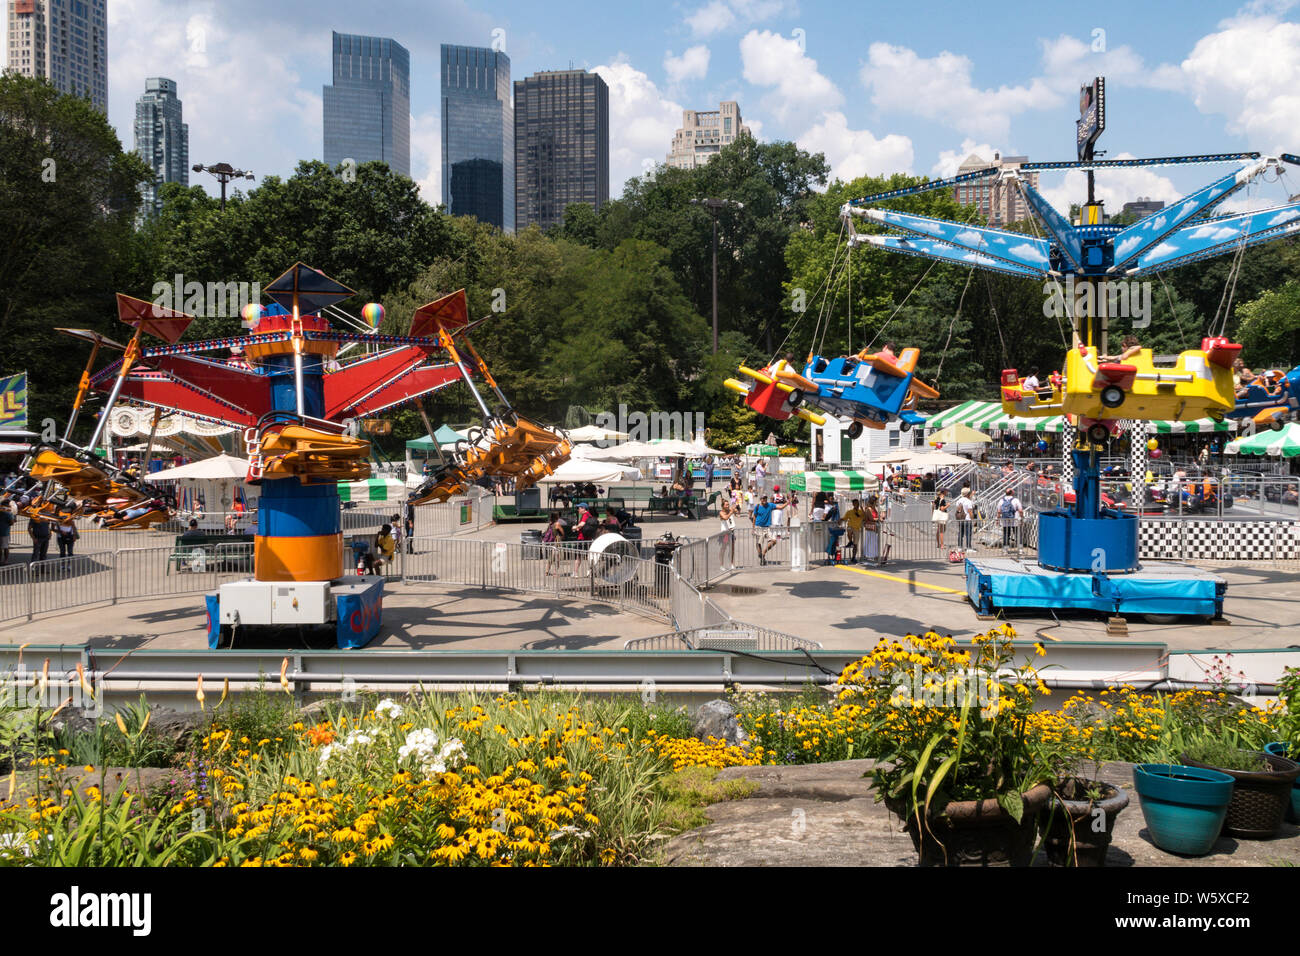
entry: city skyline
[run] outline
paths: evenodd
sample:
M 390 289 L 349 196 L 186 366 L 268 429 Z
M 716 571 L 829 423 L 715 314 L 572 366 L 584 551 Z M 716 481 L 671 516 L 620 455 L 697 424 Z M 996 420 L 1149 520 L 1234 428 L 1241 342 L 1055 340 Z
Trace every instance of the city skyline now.
M 109 42 L 109 119 L 129 145 L 136 97 L 145 76 L 171 75 L 184 90 L 194 155 L 288 177 L 298 161 L 320 155 L 323 85 L 330 81 L 328 61 L 320 54 L 332 28 L 393 37 L 409 49 L 414 63 L 410 127 L 413 177 L 431 202 L 443 196 L 437 53 L 442 42 L 497 48 L 509 55 L 515 76 L 573 65 L 601 74 L 610 88 L 610 193 L 618 197 L 626 179 L 660 165 L 685 108 L 735 99 L 760 141 L 792 140 L 808 151 L 825 153 L 833 175 L 846 180 L 864 174 L 951 175 L 970 153 L 1070 159 L 1077 87 L 1098 73 L 1109 77 L 1109 128 L 1100 145 L 1112 155 L 1162 155 L 1223 150 L 1291 151 L 1300 116 L 1287 76 L 1250 69 L 1259 56 L 1281 64 L 1300 62 L 1300 12 L 1290 0 L 1243 0 L 1216 8 L 1158 3 L 1136 7 L 1111 0 L 1097 0 L 1086 19 L 1058 9 L 998 26 L 961 4 L 920 23 L 912 11 L 891 7 L 855 8 L 716 0 L 686 0 L 683 6 L 617 9 L 580 0 L 566 6 L 562 32 L 552 11 L 523 3 L 499 3 L 490 10 L 472 10 L 459 0 L 396 0 L 361 17 L 338 0 L 280 0 L 275 18 L 247 0 L 230 0 L 217 12 L 207 0 L 112 0 L 107 7 Z M 1099 194 L 1113 210 L 1140 195 L 1169 200 L 1197 185 L 1189 170 L 1110 170 L 1098 179 Z M 1043 192 L 1062 212 L 1083 193 L 1082 173 L 1044 173 Z M 1255 196 L 1262 188 L 1232 200 L 1231 208 L 1286 198 Z

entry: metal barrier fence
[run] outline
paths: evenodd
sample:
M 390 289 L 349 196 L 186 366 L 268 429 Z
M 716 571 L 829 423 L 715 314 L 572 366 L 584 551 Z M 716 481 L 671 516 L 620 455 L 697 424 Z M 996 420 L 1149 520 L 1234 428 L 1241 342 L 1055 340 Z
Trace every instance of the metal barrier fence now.
M 758 651 L 763 652 L 797 650 L 817 650 L 822 648 L 822 643 L 790 635 L 764 627 L 733 620 L 729 620 L 721 623 L 626 641 L 624 650 L 680 650 L 684 645 L 693 650 L 734 651 Z

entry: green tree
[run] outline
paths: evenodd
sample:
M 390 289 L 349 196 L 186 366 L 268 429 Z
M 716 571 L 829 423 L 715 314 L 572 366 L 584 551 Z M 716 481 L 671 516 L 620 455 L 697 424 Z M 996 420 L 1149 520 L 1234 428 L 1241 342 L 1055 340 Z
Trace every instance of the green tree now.
M 1279 288 L 1265 292 L 1256 298 L 1237 307 L 1236 314 L 1241 326 L 1239 335 L 1247 365 L 1257 368 L 1275 366 L 1289 369 L 1300 362 L 1300 281 L 1292 280 Z
M 140 202 L 140 186 L 151 178 L 151 172 L 135 154 L 125 152 L 107 119 L 84 99 L 60 94 L 45 81 L 0 74 L 0 220 L 5 226 L 0 245 L 0 369 L 6 372 L 29 371 L 30 421 L 66 415 L 86 353 L 50 330 L 59 326 L 87 327 L 121 337 L 112 295 L 117 279 L 134 268 L 139 252 L 132 229 Z

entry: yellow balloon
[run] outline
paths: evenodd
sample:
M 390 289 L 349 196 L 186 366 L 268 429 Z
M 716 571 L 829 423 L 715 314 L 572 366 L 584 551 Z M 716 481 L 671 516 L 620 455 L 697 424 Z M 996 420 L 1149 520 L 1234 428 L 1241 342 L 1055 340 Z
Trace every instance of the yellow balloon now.
M 1158 446 L 1157 440 L 1151 437 L 1146 443 L 1148 450 L 1156 450 Z

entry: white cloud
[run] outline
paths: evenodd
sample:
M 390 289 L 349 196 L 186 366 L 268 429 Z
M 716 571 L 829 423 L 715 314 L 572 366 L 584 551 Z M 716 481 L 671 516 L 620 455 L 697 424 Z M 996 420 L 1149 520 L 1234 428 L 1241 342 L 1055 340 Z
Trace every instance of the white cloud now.
M 868 61 L 860 70 L 860 80 L 871 93 L 873 102 L 882 108 L 901 110 L 943 123 L 967 135 L 992 138 L 1007 138 L 1011 117 L 1027 110 L 1054 108 L 1064 103 L 1063 97 L 1040 78 L 1034 78 L 1029 84 L 985 89 L 976 87 L 973 80 L 973 62 L 967 57 L 946 51 L 926 59 L 908 48 L 876 41 L 868 48 Z
M 644 174 L 648 165 L 662 164 L 671 149 L 674 133 L 679 126 L 683 109 L 681 105 L 665 97 L 649 77 L 620 56 L 611 63 L 595 67 L 593 71 L 601 76 L 609 87 L 610 127 L 610 196 L 620 196 L 626 179 Z
M 796 115 L 814 114 L 836 108 L 843 102 L 843 96 L 835 85 L 819 71 L 816 61 L 806 55 L 799 41 L 768 31 L 752 30 L 739 42 L 744 80 L 757 86 L 774 88 L 761 102 L 782 123 Z
M 1168 178 L 1144 168 L 1108 168 L 1096 171 L 1095 182 L 1096 198 L 1103 201 L 1108 215 L 1118 214 L 1124 203 L 1142 198 L 1162 200 L 1168 204 L 1181 198 L 1184 194 Z M 1087 198 L 1087 176 L 1084 170 L 1069 170 L 1057 186 L 1040 185 L 1040 191 L 1059 212 L 1066 214 L 1071 204 L 1082 204 Z M 1112 158 L 1123 159 L 1134 158 L 1131 153 L 1120 153 Z M 1060 174 L 1043 173 L 1042 176 L 1055 176 Z
M 1004 152 L 987 143 L 978 143 L 970 138 L 965 138 L 958 150 L 941 150 L 938 160 L 930 169 L 931 178 L 949 178 L 955 176 L 960 166 L 968 156 L 974 154 L 979 156 L 983 159 L 991 162 L 995 153 Z
M 1253 147 L 1272 152 L 1295 148 L 1296 129 L 1300 127 L 1300 23 L 1279 21 L 1275 16 L 1249 12 L 1220 24 L 1221 30 L 1200 39 L 1180 66 L 1197 107 L 1204 113 L 1225 115 L 1228 131 L 1248 136 Z M 1253 10 L 1264 10 L 1264 5 L 1254 5 Z
M 710 51 L 707 45 L 700 44 L 689 48 L 679 57 L 673 55 L 670 50 L 665 56 L 663 66 L 670 83 L 679 83 L 689 79 L 702 79 L 706 76 L 710 60 Z
M 421 197 L 430 204 L 436 206 L 442 202 L 441 177 L 441 125 L 439 113 L 428 112 L 411 118 L 410 135 L 411 157 L 411 178 L 419 185 Z
M 1112 46 L 1107 43 L 1104 50 L 1094 49 L 1095 40 L 1090 42 L 1063 33 L 1054 39 L 1040 39 L 1043 80 L 1049 87 L 1064 94 L 1076 93 L 1082 81 L 1090 82 L 1094 76 L 1105 76 L 1109 84 L 1130 87 L 1143 87 L 1175 91 L 1183 89 L 1186 79 L 1176 65 L 1166 64 L 1148 66 L 1140 55 L 1127 45 Z
M 786 0 L 712 0 L 686 17 L 685 22 L 695 36 L 706 37 L 721 32 L 733 26 L 760 22 L 787 11 L 794 4 L 787 4 Z

